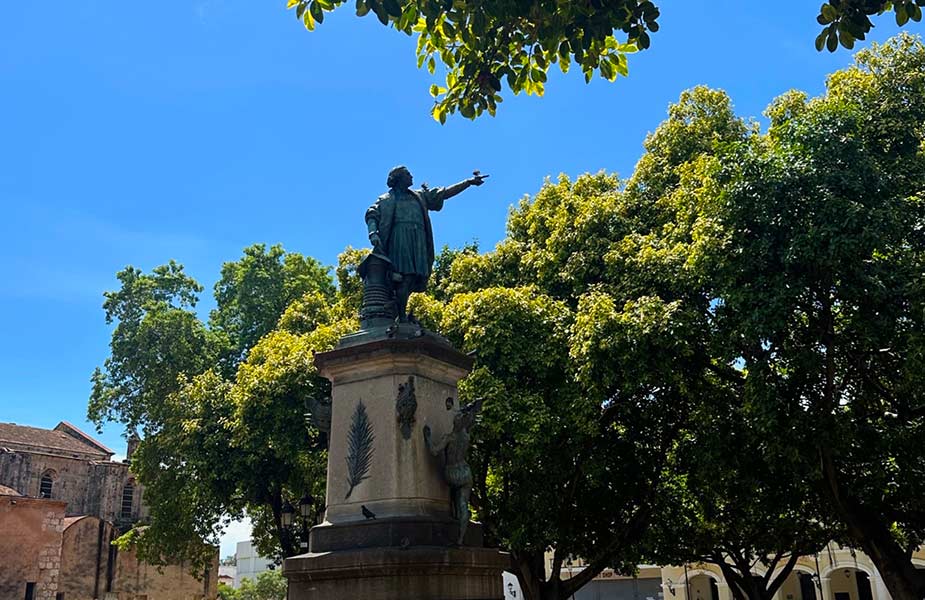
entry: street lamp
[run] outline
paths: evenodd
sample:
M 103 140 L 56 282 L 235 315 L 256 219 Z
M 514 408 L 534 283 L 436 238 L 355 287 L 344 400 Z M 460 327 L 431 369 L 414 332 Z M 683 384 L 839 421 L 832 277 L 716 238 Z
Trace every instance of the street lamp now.
M 287 499 L 282 507 L 281 514 L 281 524 L 283 528 L 288 528 L 292 526 L 295 510 L 291 503 Z
M 311 516 L 311 512 L 314 506 L 315 500 L 310 494 L 306 493 L 306 495 L 300 500 L 299 504 L 299 508 L 301 516 L 305 521 Z
M 308 523 L 314 509 L 315 499 L 307 492 L 300 501 L 299 504 L 299 509 L 302 520 L 302 537 L 300 543 L 300 548 L 307 552 L 308 548 Z

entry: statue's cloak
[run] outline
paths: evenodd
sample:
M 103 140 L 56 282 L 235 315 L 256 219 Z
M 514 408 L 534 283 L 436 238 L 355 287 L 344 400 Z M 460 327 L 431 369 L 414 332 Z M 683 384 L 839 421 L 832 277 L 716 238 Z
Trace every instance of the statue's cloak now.
M 378 198 L 374 204 L 367 210 L 365 218 L 370 231 L 378 231 L 383 252 L 387 255 L 392 256 L 392 230 L 395 218 L 397 199 L 395 190 L 391 190 Z M 425 232 L 426 246 L 426 264 L 429 265 L 428 274 L 435 258 L 435 252 L 432 226 L 428 211 L 438 211 L 442 209 L 445 198 L 444 188 L 407 190 L 418 203 L 421 208 Z

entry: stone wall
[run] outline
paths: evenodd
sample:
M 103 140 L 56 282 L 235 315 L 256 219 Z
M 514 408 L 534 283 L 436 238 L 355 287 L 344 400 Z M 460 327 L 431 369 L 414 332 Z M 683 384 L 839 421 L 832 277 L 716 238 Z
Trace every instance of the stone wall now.
M 74 600 L 102 598 L 112 585 L 112 574 L 107 572 L 112 550 L 111 542 L 118 535 L 111 524 L 94 517 L 87 516 L 67 519 L 67 525 L 63 533 L 60 589 L 66 600 Z
M 95 598 L 105 598 L 115 600 L 137 600 L 145 597 L 149 600 L 187 600 L 216 598 L 217 584 L 214 575 L 218 569 L 218 552 L 208 577 L 198 579 L 191 575 L 188 568 L 181 564 L 156 568 L 140 561 L 133 551 L 120 551 L 111 543 L 118 533 L 110 524 L 95 517 L 83 517 L 76 519 L 70 519 L 63 536 L 60 591 L 64 592 L 66 600 L 89 600 Z
M 217 594 L 218 548 L 216 548 L 209 571 L 201 578 L 191 576 L 188 565 L 180 564 L 158 568 L 139 561 L 134 552 L 119 552 L 115 567 L 115 585 L 114 589 L 118 590 L 118 600 L 139 600 L 147 596 L 147 600 L 213 600 Z
M 143 488 L 135 482 L 126 463 L 106 461 L 90 461 L 80 458 L 72 458 L 48 454 L 0 449 L 0 485 L 9 486 L 25 496 L 38 497 L 40 493 L 40 484 L 43 474 L 49 474 L 53 480 L 52 499 L 67 501 L 67 516 L 92 515 L 119 524 L 126 525 L 143 517 L 142 499 Z M 133 505 L 130 519 L 122 518 L 121 509 L 123 489 L 131 479 L 134 484 Z
M 60 501 L 34 499 L 17 496 L 0 496 L 0 550 L 3 565 L 0 569 L 0 598 L 24 598 L 27 583 L 35 583 L 35 600 L 54 600 L 60 581 L 61 540 L 64 523 L 65 503 Z

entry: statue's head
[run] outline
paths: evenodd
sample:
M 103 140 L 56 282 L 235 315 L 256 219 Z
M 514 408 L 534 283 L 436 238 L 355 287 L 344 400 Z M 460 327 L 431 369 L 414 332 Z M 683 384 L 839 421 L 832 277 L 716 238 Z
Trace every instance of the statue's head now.
M 410 187 L 414 181 L 408 168 L 402 165 L 391 169 L 388 175 L 387 184 L 389 188 L 395 188 L 404 189 Z

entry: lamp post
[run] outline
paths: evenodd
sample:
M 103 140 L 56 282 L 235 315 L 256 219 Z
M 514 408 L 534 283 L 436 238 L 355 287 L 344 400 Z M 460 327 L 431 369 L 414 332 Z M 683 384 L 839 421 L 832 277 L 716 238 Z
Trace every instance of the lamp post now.
M 284 537 L 291 541 L 292 537 L 292 533 L 291 529 L 293 524 L 295 509 L 291 503 L 287 500 L 285 500 L 281 510 L 280 519 Z M 291 546 L 290 544 L 286 543 L 283 548 L 284 556 L 288 556 L 291 551 L 286 548 Z
M 292 526 L 295 510 L 292 504 L 287 500 L 286 499 L 281 510 L 281 524 L 283 528 L 287 529 Z
M 307 492 L 300 501 L 299 504 L 299 510 L 302 522 L 302 537 L 300 543 L 300 548 L 307 553 L 308 549 L 308 523 L 315 505 L 315 498 L 308 493 Z

